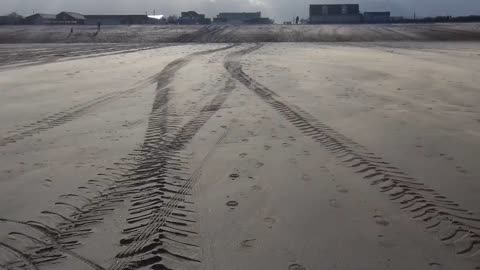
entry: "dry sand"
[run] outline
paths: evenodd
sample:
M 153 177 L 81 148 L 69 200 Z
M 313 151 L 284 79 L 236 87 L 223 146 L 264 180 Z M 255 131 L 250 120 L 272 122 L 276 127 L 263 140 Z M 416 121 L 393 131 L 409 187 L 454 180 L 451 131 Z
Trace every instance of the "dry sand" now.
M 384 42 L 364 43 L 296 43 L 165 45 L 132 44 L 0 45 L 0 56 L 4 60 L 0 69 L 0 269 L 288 269 L 353 269 L 480 269 L 480 168 L 477 163 L 480 152 L 480 44 L 472 42 Z

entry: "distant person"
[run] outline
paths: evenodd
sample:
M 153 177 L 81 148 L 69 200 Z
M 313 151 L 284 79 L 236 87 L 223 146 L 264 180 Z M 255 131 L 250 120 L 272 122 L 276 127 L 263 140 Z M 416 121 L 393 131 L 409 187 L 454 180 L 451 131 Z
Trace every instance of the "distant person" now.
M 74 31 L 73 27 L 71 27 L 70 31 L 67 38 L 69 38 L 73 35 Z
M 97 31 L 99 32 L 101 29 L 101 23 L 99 20 L 97 23 Z
M 299 22 L 300 19 L 298 15 L 296 18 L 296 23 L 298 26 Z

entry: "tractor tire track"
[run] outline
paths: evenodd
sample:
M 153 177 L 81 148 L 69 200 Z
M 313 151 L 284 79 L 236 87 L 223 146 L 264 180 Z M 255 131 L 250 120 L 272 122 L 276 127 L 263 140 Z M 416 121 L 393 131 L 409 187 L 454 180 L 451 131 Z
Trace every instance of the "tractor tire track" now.
M 159 74 L 150 78 L 158 83 L 146 135 L 142 146 L 120 162 L 115 163 L 116 167 L 107 169 L 107 173 L 98 174 L 99 177 L 88 181 L 89 187 L 80 186 L 78 189 L 94 195 L 66 194 L 56 203 L 57 207 L 63 207 L 66 211 L 41 211 L 43 216 L 59 221 L 55 227 L 49 227 L 45 223 L 35 222 L 10 221 L 0 218 L 0 222 L 14 222 L 20 225 L 31 227 L 40 232 L 41 236 L 31 235 L 17 230 L 9 234 L 27 239 L 36 243 L 37 248 L 27 247 L 23 248 L 22 255 L 31 258 L 31 262 L 35 265 L 55 263 L 66 258 L 63 253 L 79 260 L 94 269 L 105 269 L 92 261 L 70 251 L 83 245 L 79 240 L 87 238 L 94 232 L 93 228 L 103 222 L 106 215 L 111 213 L 121 204 L 131 198 L 137 206 L 142 204 L 140 196 L 147 196 L 147 199 L 163 191 L 165 185 L 154 187 L 154 193 L 149 193 L 144 190 L 145 186 L 139 185 L 139 176 L 148 178 L 158 176 L 179 178 L 187 174 L 182 172 L 187 157 L 179 151 L 188 142 L 222 104 L 234 88 L 233 81 L 229 81 L 213 100 L 201 108 L 194 105 L 185 111 L 187 115 L 197 115 L 183 126 L 181 120 L 170 116 L 169 109 L 169 95 L 173 89 L 169 86 L 177 71 L 198 56 L 206 55 L 231 48 L 235 46 L 227 46 L 221 48 L 198 52 L 176 60 L 167 65 Z M 6 262 L 7 266 L 25 265 L 20 261 Z M 139 218 L 130 218 L 129 223 L 135 223 Z M 168 222 L 175 218 L 174 212 Z M 132 211 L 132 215 L 136 215 L 136 211 Z
M 13 247 L 7 244 L 0 242 L 0 246 L 21 259 L 24 262 L 25 266 L 28 266 L 28 269 L 34 270 L 38 270 L 38 268 L 34 265 L 29 256 L 28 256 L 24 254 L 20 251 Z
M 31 123 L 20 127 L 13 131 L 7 132 L 9 135 L 0 139 L 0 147 L 17 142 L 34 135 L 68 123 L 86 114 L 95 107 L 106 104 L 119 98 L 123 95 L 132 93 L 136 91 L 146 84 L 149 84 L 151 80 L 159 82 L 158 88 L 162 88 L 169 83 L 175 72 L 182 67 L 190 62 L 194 57 L 208 54 L 232 48 L 237 45 L 233 45 L 225 47 L 194 53 L 190 55 L 171 62 L 162 72 L 143 83 L 140 84 L 140 87 L 135 87 L 128 90 L 107 94 L 78 105 L 71 107 L 70 109 L 53 114 Z M 157 102 L 154 102 L 154 110 L 156 105 L 161 104 Z
M 33 50 L 21 50 L 16 53 L 0 53 L 0 57 L 3 61 L 0 65 L 0 70 L 4 70 L 14 68 L 33 66 L 56 62 L 64 62 L 73 60 L 84 59 L 106 56 L 110 56 L 120 54 L 124 54 L 169 47 L 178 45 L 172 44 L 164 44 L 160 45 L 148 44 L 142 44 L 140 45 L 135 45 L 93 48 L 86 49 L 80 48 L 54 48 L 43 51 Z
M 103 95 L 83 103 L 76 105 L 64 111 L 49 115 L 37 121 L 21 126 L 13 131 L 7 132 L 9 135 L 0 139 L 0 146 L 5 146 L 9 144 L 16 143 L 24 139 L 65 124 L 74 120 L 86 114 L 96 107 L 118 99 L 123 95 L 132 93 L 140 89 L 140 87 L 136 87 L 131 89 Z
M 232 53 L 226 57 L 224 65 L 233 78 L 239 81 L 248 89 L 252 91 L 304 134 L 320 144 L 328 151 L 333 154 L 347 166 L 352 168 L 372 185 L 377 186 L 381 192 L 387 195 L 391 201 L 397 202 L 402 210 L 409 213 L 413 220 L 423 223 L 427 229 L 438 235 L 441 241 L 454 247 L 456 254 L 479 261 L 480 249 L 480 219 L 471 212 L 463 208 L 457 203 L 440 194 L 420 181 L 410 176 L 406 173 L 384 161 L 382 157 L 370 152 L 364 147 L 352 141 L 316 119 L 304 110 L 284 100 L 274 92 L 247 75 L 242 69 L 240 57 L 261 48 L 261 44 L 246 49 Z
M 217 37 L 219 33 L 225 30 L 229 26 L 205 26 L 207 27 L 203 27 L 192 33 L 183 34 L 175 39 L 175 42 L 187 43 L 196 42 L 215 42 L 219 39 Z
M 155 127 L 149 132 L 153 137 L 146 149 L 145 159 L 136 170 L 135 178 L 126 182 L 130 190 L 134 188 L 131 192 L 135 199 L 130 210 L 130 227 L 124 230 L 126 237 L 120 242 L 126 246 L 125 250 L 118 254 L 116 262 L 107 269 L 135 269 L 142 267 L 151 266 L 151 269 L 173 269 L 166 265 L 172 264 L 177 265 L 198 263 L 199 259 L 188 255 L 196 252 L 191 249 L 199 249 L 195 244 L 189 243 L 188 238 L 196 233 L 181 227 L 186 227 L 195 222 L 190 213 L 183 211 L 186 207 L 186 199 L 191 193 L 193 187 L 200 175 L 202 166 L 196 169 L 193 174 L 184 178 L 174 173 L 183 171 L 180 162 L 171 159 L 171 155 L 176 156 L 214 114 L 218 111 L 235 87 L 233 80 L 228 80 L 224 88 L 207 104 L 202 108 L 198 115 L 191 119 L 168 144 L 160 144 L 163 142 L 154 142 L 160 138 L 155 134 Z M 175 244 L 172 251 L 168 248 L 172 240 Z M 202 163 L 203 165 L 210 155 L 209 153 Z M 225 133 L 217 144 L 225 138 Z M 154 191 L 146 193 L 146 189 Z M 186 239 L 177 240 L 181 236 Z

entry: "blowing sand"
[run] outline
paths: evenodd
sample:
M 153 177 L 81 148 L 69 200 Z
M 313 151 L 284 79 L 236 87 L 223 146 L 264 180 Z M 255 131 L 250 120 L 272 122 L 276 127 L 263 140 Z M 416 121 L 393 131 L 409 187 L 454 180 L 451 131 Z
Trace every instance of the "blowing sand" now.
M 289 270 L 318 269 L 480 269 L 480 168 L 477 163 L 480 152 L 480 44 L 472 42 L 365 42 L 355 43 L 167 44 L 94 44 L 8 45 L 0 46 L 0 108 L 0 269 L 285 269 Z

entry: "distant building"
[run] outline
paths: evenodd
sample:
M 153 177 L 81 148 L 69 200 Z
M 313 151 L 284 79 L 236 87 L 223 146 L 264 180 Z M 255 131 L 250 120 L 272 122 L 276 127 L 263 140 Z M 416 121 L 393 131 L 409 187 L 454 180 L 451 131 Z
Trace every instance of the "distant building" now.
M 70 12 L 62 12 L 57 15 L 56 16 L 56 23 L 59 24 L 85 24 L 86 19 L 84 15 L 78 13 Z
M 181 16 L 178 20 L 178 23 L 181 24 L 209 24 L 211 23 L 211 19 L 206 18 L 204 14 L 200 14 L 194 11 L 186 11 L 188 12 L 183 12 L 182 11 Z
M 24 18 L 16 13 L 11 13 L 11 14 L 4 16 L 0 16 L 0 25 L 13 25 L 22 24 L 24 19 Z
M 400 23 L 404 21 L 404 17 L 402 16 L 391 16 L 390 18 L 390 22 L 393 23 Z
M 310 20 L 309 20 L 311 24 L 339 24 L 362 23 L 362 16 L 360 13 L 359 4 L 326 4 L 324 5 L 310 5 Z
M 85 15 L 85 24 L 90 25 L 95 25 L 99 23 L 102 25 L 124 25 L 145 24 L 159 24 L 164 16 L 162 15 L 149 15 L 151 16 L 145 15 Z
M 25 18 L 24 20 L 25 24 L 38 25 L 48 24 L 52 24 L 55 23 L 56 19 L 56 15 L 48 14 L 39 13 L 32 15 Z
M 365 12 L 363 17 L 365 23 L 386 23 L 390 22 L 391 14 L 390 12 Z
M 274 22 L 268 18 L 262 18 L 261 16 L 261 12 L 253 12 L 251 13 L 247 12 L 243 12 L 241 13 L 221 13 L 212 21 L 215 23 L 241 24 L 269 24 Z

